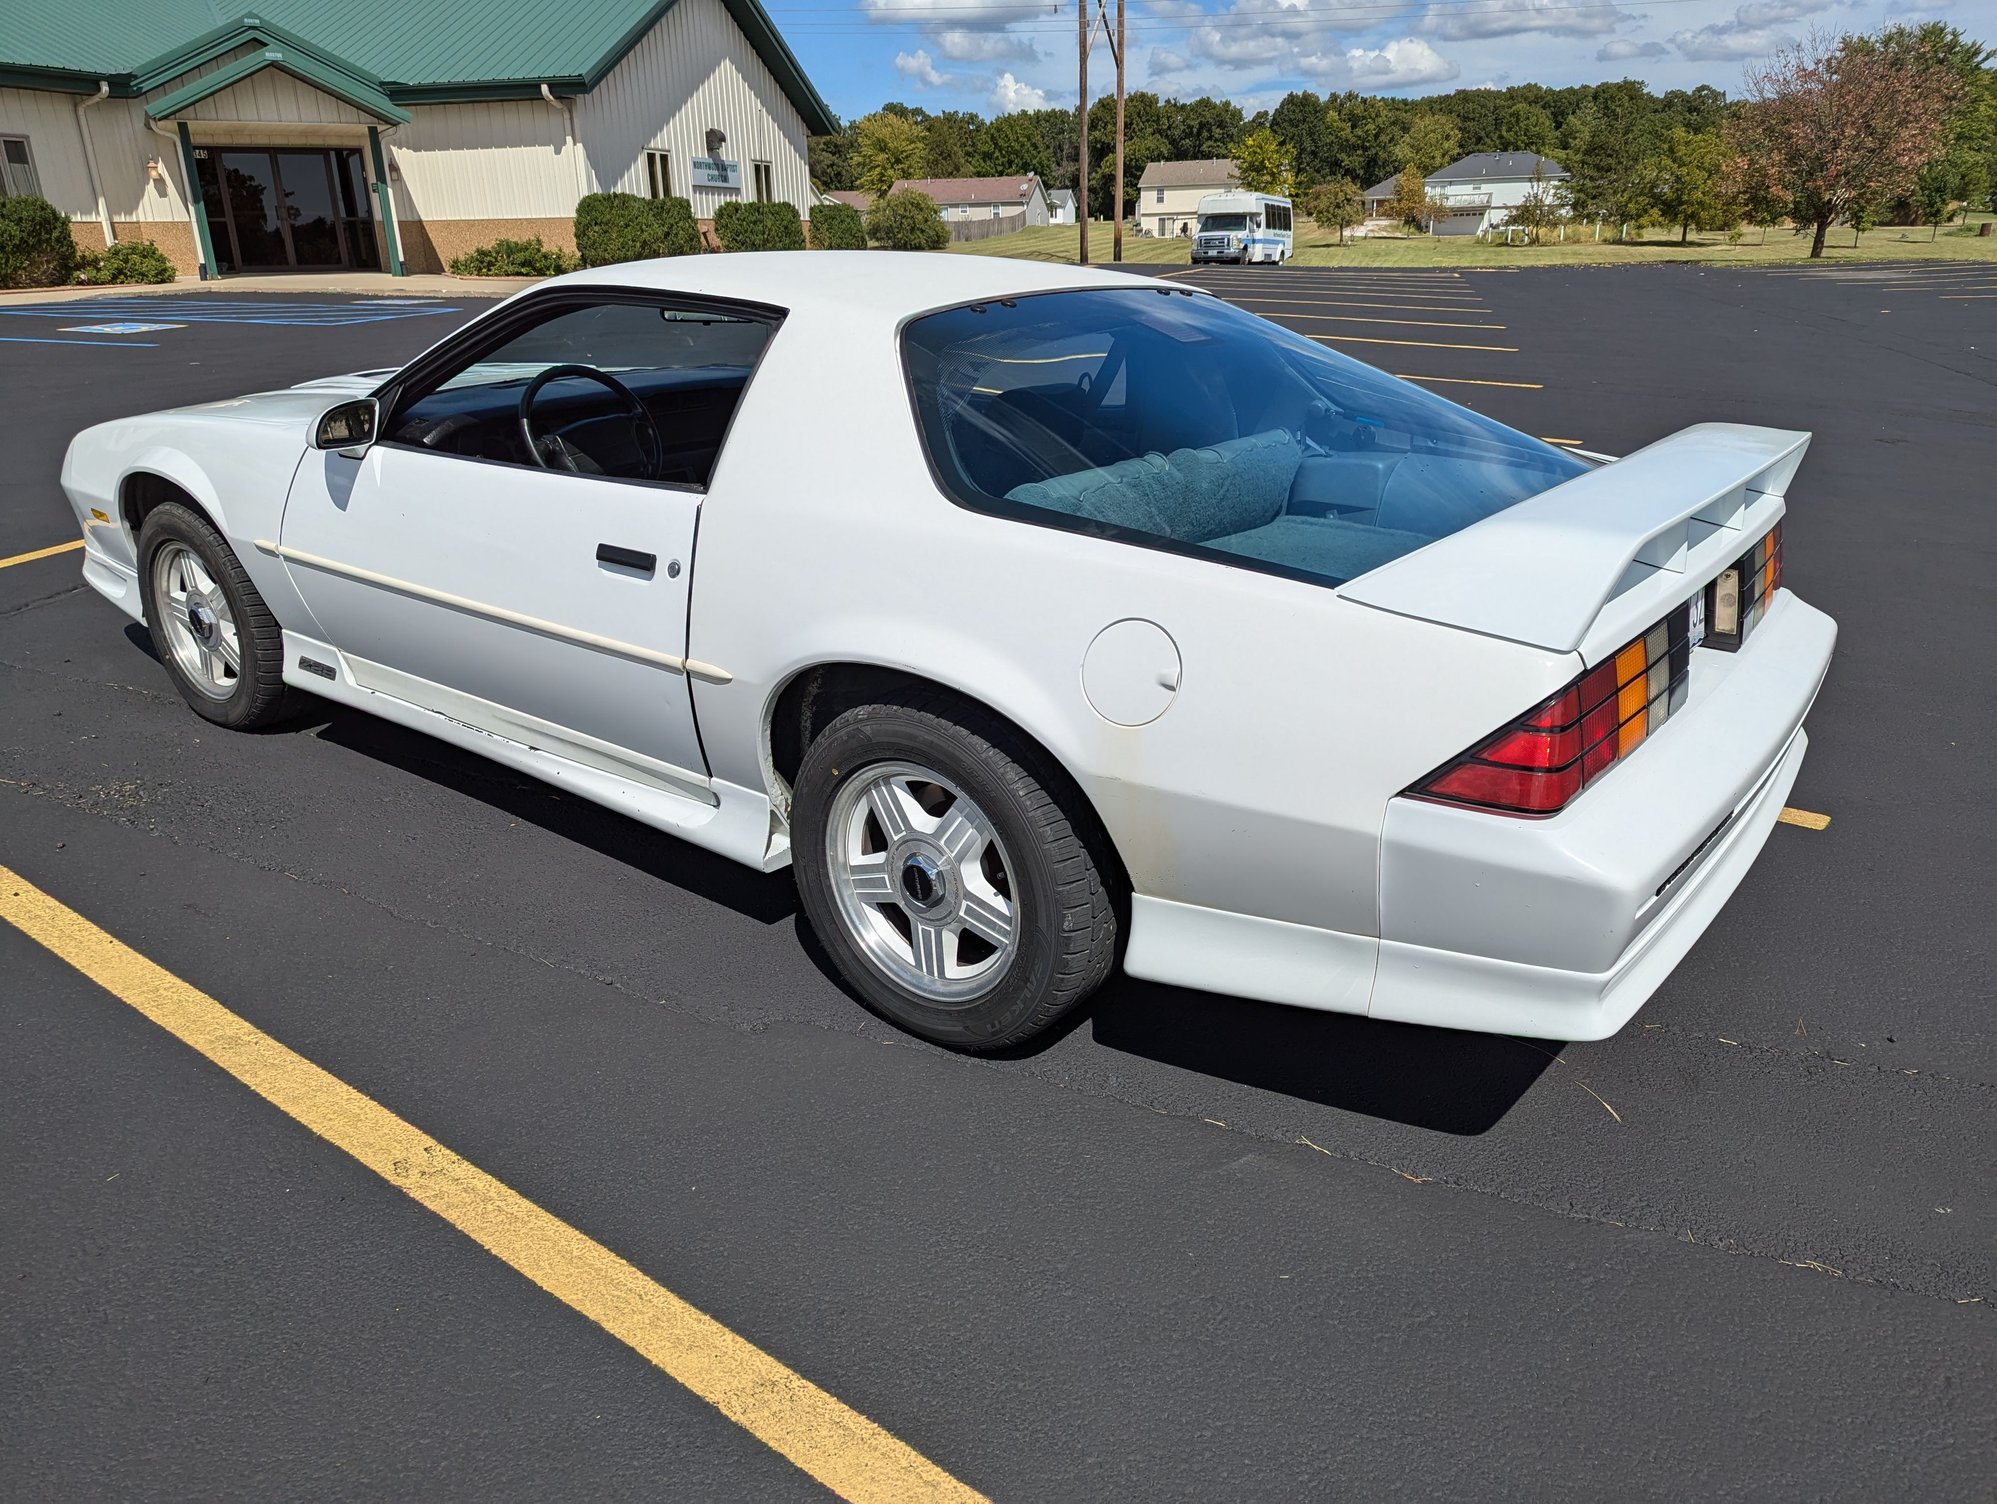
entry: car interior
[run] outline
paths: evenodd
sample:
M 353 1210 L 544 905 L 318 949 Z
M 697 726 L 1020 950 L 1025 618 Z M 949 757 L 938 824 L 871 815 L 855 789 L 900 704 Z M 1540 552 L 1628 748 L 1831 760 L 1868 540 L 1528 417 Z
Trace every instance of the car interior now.
M 931 421 L 949 454 L 944 476 L 982 497 L 1113 529 L 1193 545 L 1338 584 L 1586 469 L 1584 463 L 1477 418 L 1433 399 L 1316 381 L 1261 336 L 1240 342 L 1127 320 L 1092 336 L 1066 333 L 1020 354 L 985 351 L 924 365 L 936 384 Z M 1357 365 L 1306 347 L 1303 357 Z M 1376 386 L 1388 380 L 1359 367 Z
M 732 416 L 773 327 L 762 319 L 619 302 L 573 309 L 534 327 L 398 404 L 386 428 L 388 441 L 488 461 L 703 488 L 708 485 Z

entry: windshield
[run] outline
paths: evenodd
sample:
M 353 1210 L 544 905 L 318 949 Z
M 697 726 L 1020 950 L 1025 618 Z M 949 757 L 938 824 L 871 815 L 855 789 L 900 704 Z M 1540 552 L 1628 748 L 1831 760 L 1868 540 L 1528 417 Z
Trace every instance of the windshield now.
M 1147 288 L 1054 293 L 945 311 L 910 322 L 903 348 L 925 445 L 945 490 L 962 505 L 1206 557 L 1320 583 L 1338 584 L 1586 471 L 1586 462 L 1204 294 Z
M 1240 213 L 1203 215 L 1200 220 L 1200 230 L 1204 232 L 1237 231 L 1245 228 L 1247 215 Z

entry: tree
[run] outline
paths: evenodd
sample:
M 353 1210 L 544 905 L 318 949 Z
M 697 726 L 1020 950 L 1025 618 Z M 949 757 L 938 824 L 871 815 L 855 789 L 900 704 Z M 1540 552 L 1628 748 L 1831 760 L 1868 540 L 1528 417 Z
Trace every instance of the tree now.
M 809 174 L 812 182 L 825 191 L 850 190 L 855 186 L 852 175 L 850 132 L 842 131 L 831 135 L 813 136 L 808 139 Z
M 1727 230 L 1738 224 L 1742 211 L 1729 172 L 1730 163 L 1726 146 L 1718 132 L 1694 132 L 1674 127 L 1657 162 L 1655 205 L 1664 222 L 1680 226 L 1680 245 L 1687 244 L 1690 230 Z
M 1291 152 L 1297 187 L 1301 190 L 1323 181 L 1333 173 L 1333 134 L 1323 101 L 1314 92 L 1296 91 L 1285 96 L 1270 115 L 1270 132 Z
M 1312 187 L 1304 194 L 1301 203 L 1304 213 L 1321 227 L 1336 227 L 1340 244 L 1344 244 L 1346 228 L 1362 223 L 1365 217 L 1365 207 L 1361 188 L 1349 178 L 1339 177 Z
M 1552 153 L 1557 147 L 1556 130 L 1551 116 L 1539 106 L 1521 101 L 1515 101 L 1506 105 L 1497 118 L 1497 150 L 1507 152 L 1532 152 L 1544 155 Z
M 1288 196 L 1294 188 L 1294 162 L 1290 151 L 1266 126 L 1250 134 L 1236 150 L 1235 156 L 1241 189 L 1248 191 Z
M 1396 193 L 1384 206 L 1386 213 L 1405 224 L 1418 228 L 1425 228 L 1439 208 L 1438 201 L 1428 193 L 1425 181 L 1415 166 L 1409 165 L 1402 170 L 1396 181 Z
M 1363 186 L 1377 183 L 1398 172 L 1403 164 L 1396 155 L 1409 111 L 1405 101 L 1348 93 L 1327 104 L 1327 114 L 1336 116 L 1339 128 L 1333 132 L 1335 147 L 1333 170 L 1339 175 L 1349 176 Z
M 1946 149 L 1922 169 L 1912 194 L 1895 202 L 1892 218 L 1900 222 L 1937 223 L 1952 213 L 1952 205 L 1989 203 L 1997 180 L 1997 68 L 1997 51 L 1965 37 L 1959 29 L 1935 21 L 1917 26 L 1894 26 L 1871 38 L 1858 38 L 1860 46 L 1875 46 L 1889 56 L 1927 62 L 1951 73 L 1961 88 L 1961 100 L 1948 122 Z
M 1571 174 L 1569 190 L 1574 210 L 1585 217 L 1608 220 L 1619 227 L 1642 223 L 1653 215 L 1656 181 L 1665 140 L 1655 103 L 1639 82 L 1627 80 L 1598 86 L 1588 101 L 1567 123 L 1562 161 Z
M 1955 75 L 1924 54 L 1900 55 L 1879 47 L 1876 39 L 1845 37 L 1833 41 L 1819 36 L 1781 51 L 1766 65 L 1749 73 L 1741 131 L 1751 154 L 1766 163 L 1795 220 L 1813 227 L 1811 258 L 1822 256 L 1829 227 L 1839 220 L 1868 214 L 1894 197 L 1911 193 L 1923 168 L 1948 150 L 1950 122 L 1962 104 L 1963 87 Z
M 1168 160 L 1210 160 L 1230 157 L 1246 133 L 1242 110 L 1230 101 L 1221 101 L 1204 96 L 1191 102 L 1168 100 L 1160 102 L 1159 129 L 1169 148 Z
M 1421 113 L 1412 118 L 1398 144 L 1399 166 L 1415 168 L 1424 178 L 1458 159 L 1460 139 L 1456 123 L 1449 116 L 1433 113 Z
M 906 189 L 880 197 L 866 216 L 865 226 L 868 239 L 894 250 L 939 250 L 949 243 L 950 231 L 939 215 L 938 207 L 933 199 L 915 189 Z
M 924 129 L 891 106 L 857 121 L 853 127 L 852 178 L 858 188 L 878 196 L 887 194 L 897 180 L 929 177 L 929 140 Z
M 972 167 L 979 176 L 1020 176 L 1033 172 L 1046 181 L 1053 176 L 1053 164 L 1042 134 L 1029 117 L 1023 114 L 1000 115 L 979 134 Z
M 928 167 L 925 175 L 935 177 L 958 177 L 970 174 L 980 136 L 986 128 L 980 117 L 973 113 L 960 111 L 947 111 L 922 121 L 928 148 Z

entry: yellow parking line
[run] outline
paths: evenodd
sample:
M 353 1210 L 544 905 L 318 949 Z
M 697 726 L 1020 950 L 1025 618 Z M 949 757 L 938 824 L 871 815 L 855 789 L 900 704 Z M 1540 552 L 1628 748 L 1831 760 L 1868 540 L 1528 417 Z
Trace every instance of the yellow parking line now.
M 1778 814 L 1778 822 L 1812 830 L 1824 830 L 1831 822 L 1831 817 L 1827 815 L 1803 810 L 1791 807 L 1783 807 Z
M 0 559 L 0 570 L 5 568 L 75 551 L 84 547 L 84 540 L 78 539 L 68 542 Z
M 1321 335 L 1313 334 L 1306 337 L 1323 342 L 1353 342 L 1383 345 L 1407 346 L 1505 353 L 1518 353 L 1518 347 L 1452 343 L 1430 341 L 1389 339 L 1376 337 Z
M 1494 330 L 1503 331 L 1507 326 L 1500 324 L 1394 319 L 1302 313 L 1286 313 L 1280 311 L 1262 316 L 1274 319 L 1284 319 L 1341 322 L 1354 322 L 1363 324 L 1418 327 Z
M 1542 442 L 1556 445 L 1569 446 L 1579 446 L 1583 441 L 1575 438 L 1560 438 L 1549 436 L 1540 436 Z
M 0 865 L 0 918 L 424 1206 L 628 1346 L 825 1486 L 847 1500 L 980 1500 L 981 1496 L 874 1423 L 652 1280 L 614 1253 L 558 1219 L 344 1082 L 323 1070 Z
M 1451 378 L 1417 375 L 1406 373 L 1394 373 L 1397 379 L 1416 381 L 1427 383 L 1460 384 L 1525 389 L 1543 389 L 1543 383 L 1463 378 Z

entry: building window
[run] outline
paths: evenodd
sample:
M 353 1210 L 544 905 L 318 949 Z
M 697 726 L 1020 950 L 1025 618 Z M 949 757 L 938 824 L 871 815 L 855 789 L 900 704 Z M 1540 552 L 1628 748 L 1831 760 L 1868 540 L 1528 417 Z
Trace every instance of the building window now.
M 990 205 L 990 218 L 996 218 L 1000 217 L 1001 211 L 1001 206 L 997 204 Z
M 663 199 L 672 196 L 670 165 L 670 153 L 662 150 L 647 150 L 645 154 L 649 197 L 653 199 Z
M 0 137 L 0 197 L 19 196 L 40 196 L 39 182 L 33 167 L 27 139 L 23 137 Z
M 971 207 L 969 204 L 963 204 L 958 206 L 958 216 L 966 219 L 970 217 Z
M 762 161 L 753 162 L 754 195 L 757 202 L 771 202 L 774 198 L 771 163 Z
M 1155 197 L 1154 202 L 1161 205 L 1165 200 L 1165 189 L 1161 187 L 1154 190 Z

